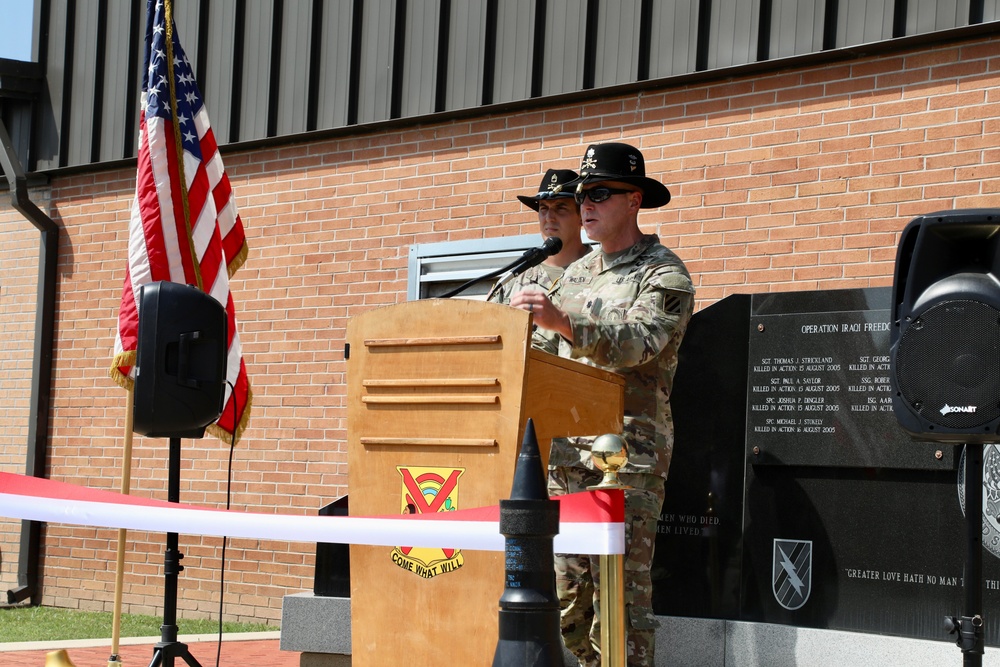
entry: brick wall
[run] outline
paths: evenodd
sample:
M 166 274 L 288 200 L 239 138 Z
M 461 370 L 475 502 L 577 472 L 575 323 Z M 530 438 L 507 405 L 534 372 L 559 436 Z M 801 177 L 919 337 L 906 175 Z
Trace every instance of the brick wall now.
M 5 203 L 0 209 L 0 301 L 0 346 L 0 471 L 24 471 L 27 451 L 33 358 L 34 317 L 36 308 L 39 232 Z M 0 519 L 0 584 L 5 591 L 16 587 L 20 528 L 19 523 Z
M 649 172 L 668 184 L 675 198 L 665 209 L 641 213 L 640 224 L 679 252 L 694 274 L 700 308 L 733 293 L 889 286 L 899 231 L 915 215 L 944 209 L 1000 206 L 1000 55 L 1000 39 L 981 40 L 557 106 L 225 155 L 251 248 L 250 258 L 231 283 L 254 397 L 253 415 L 233 462 L 233 507 L 255 511 L 310 514 L 346 491 L 345 412 L 343 347 L 346 323 L 361 311 L 405 300 L 408 247 L 413 244 L 535 233 L 535 217 L 513 195 L 533 191 L 545 166 L 577 167 L 586 144 L 621 139 L 642 148 Z M 124 268 L 128 213 L 134 182 L 134 168 L 54 178 L 49 191 L 51 215 L 66 232 L 60 247 L 59 306 L 49 475 L 55 479 L 101 488 L 118 489 L 126 396 L 107 376 Z M 3 398 L 15 407 L 0 417 L 0 457 L 5 469 L 20 469 L 26 411 L 24 351 L 29 351 L 33 305 L 32 236 L 12 211 L 0 209 L 4 259 L 0 263 Z M 278 622 L 282 595 L 311 588 L 314 545 L 234 539 L 227 552 L 226 617 Z M 110 610 L 114 579 L 115 532 L 49 525 L 44 546 L 44 604 Z M 186 570 L 180 578 L 180 615 L 209 617 L 217 611 L 221 539 L 180 537 Z M 213 439 L 184 441 L 181 501 L 218 507 L 224 503 L 228 446 Z M 125 611 L 160 614 L 163 535 L 130 532 Z M 135 438 L 132 493 L 165 498 L 166 440 Z M 17 552 L 7 536 L 17 523 L 0 519 L 5 584 Z

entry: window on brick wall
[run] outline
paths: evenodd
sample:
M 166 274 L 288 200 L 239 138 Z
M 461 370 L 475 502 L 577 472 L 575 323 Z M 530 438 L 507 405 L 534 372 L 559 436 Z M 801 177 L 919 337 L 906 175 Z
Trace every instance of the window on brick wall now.
M 407 299 L 412 300 L 438 297 L 474 278 L 487 275 L 517 259 L 524 251 L 542 245 L 543 239 L 539 233 L 524 236 L 411 245 L 409 255 Z M 494 283 L 495 279 L 477 281 L 457 297 L 484 300 Z

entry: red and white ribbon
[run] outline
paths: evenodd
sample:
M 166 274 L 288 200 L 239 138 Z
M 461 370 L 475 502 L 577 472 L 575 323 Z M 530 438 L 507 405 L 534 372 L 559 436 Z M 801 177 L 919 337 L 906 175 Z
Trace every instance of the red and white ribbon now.
M 504 551 L 504 538 L 499 532 L 499 506 L 425 514 L 370 517 L 315 516 L 255 513 L 232 510 L 218 510 L 127 495 L 45 479 L 0 472 L 0 516 L 16 519 L 133 530 L 290 541 Z M 556 553 L 624 554 L 624 504 L 622 491 L 592 491 L 553 498 L 560 502 L 560 530 L 553 540 Z

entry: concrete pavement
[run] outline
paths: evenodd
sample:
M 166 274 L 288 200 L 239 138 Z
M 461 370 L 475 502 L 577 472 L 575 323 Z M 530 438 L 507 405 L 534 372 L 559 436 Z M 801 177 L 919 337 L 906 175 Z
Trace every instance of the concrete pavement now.
M 0 643 L 0 665 L 15 667 L 44 667 L 48 652 L 64 649 L 75 667 L 107 667 L 111 648 L 110 639 L 38 642 Z M 279 650 L 280 633 L 276 631 L 256 633 L 232 633 L 223 635 L 219 667 L 299 667 L 300 653 Z M 119 643 L 119 654 L 122 667 L 146 667 L 152 659 L 155 645 L 160 637 L 146 638 L 122 638 Z M 215 665 L 219 649 L 218 634 L 180 636 L 178 640 L 188 645 L 189 652 L 202 667 L 211 667 Z M 181 667 L 186 663 L 179 660 L 175 664 Z

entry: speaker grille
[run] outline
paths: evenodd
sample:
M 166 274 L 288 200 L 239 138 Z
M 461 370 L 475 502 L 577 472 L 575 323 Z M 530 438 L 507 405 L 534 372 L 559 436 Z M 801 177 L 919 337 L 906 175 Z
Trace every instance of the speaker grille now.
M 957 430 L 975 429 L 1000 417 L 1000 311 L 978 301 L 957 300 L 942 302 L 928 309 L 912 322 L 900 339 L 896 359 L 896 377 L 900 393 L 908 406 L 930 423 Z

